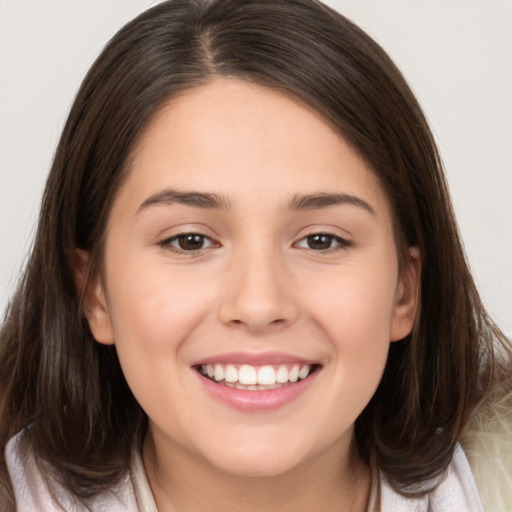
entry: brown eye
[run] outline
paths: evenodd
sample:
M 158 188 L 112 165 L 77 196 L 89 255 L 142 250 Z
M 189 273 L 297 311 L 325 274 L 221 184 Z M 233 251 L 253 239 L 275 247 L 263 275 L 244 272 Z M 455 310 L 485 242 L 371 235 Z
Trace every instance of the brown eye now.
M 297 244 L 298 247 L 315 251 L 329 251 L 346 248 L 352 245 L 351 242 L 333 234 L 323 233 L 315 233 L 302 238 Z
M 177 236 L 177 242 L 180 249 L 186 251 L 192 251 L 202 249 L 204 245 L 205 239 L 204 235 L 194 234 L 189 234 L 185 235 Z
M 183 233 L 160 242 L 160 245 L 164 248 L 170 248 L 177 252 L 188 252 L 199 251 L 215 245 L 213 241 L 208 237 L 204 235 L 196 233 Z
M 325 250 L 330 249 L 334 240 L 332 236 L 324 234 L 314 234 L 306 237 L 308 247 L 314 250 Z

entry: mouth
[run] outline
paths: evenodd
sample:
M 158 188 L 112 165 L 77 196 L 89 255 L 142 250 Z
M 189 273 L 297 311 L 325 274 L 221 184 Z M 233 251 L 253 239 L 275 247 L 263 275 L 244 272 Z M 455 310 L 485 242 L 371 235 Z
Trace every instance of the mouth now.
M 248 364 L 230 364 L 216 363 L 214 364 L 205 364 L 197 365 L 195 368 L 203 377 L 218 385 L 246 391 L 264 391 L 275 390 L 290 386 L 299 382 L 307 379 L 320 368 L 319 364 L 290 363 L 286 364 L 253 366 Z

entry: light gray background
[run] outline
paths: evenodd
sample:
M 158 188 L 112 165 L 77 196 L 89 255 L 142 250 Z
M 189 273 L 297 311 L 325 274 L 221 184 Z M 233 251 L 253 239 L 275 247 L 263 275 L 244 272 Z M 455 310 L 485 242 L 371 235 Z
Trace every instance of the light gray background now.
M 512 0 L 329 0 L 329 4 L 351 18 L 380 42 L 401 68 L 426 111 L 443 156 L 459 222 L 471 266 L 487 307 L 508 335 L 512 337 L 512 13 Z M 157 1 L 145 0 L 0 0 L 0 313 L 4 309 L 14 289 L 20 268 L 30 246 L 43 185 L 58 138 L 74 95 L 86 71 L 107 40 L 127 21 Z

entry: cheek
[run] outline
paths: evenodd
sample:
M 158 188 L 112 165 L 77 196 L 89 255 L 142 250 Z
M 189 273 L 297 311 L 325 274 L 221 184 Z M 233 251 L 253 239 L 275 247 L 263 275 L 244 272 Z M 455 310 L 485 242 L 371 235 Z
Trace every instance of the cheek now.
M 137 274 L 130 278 L 116 281 L 116 285 L 109 290 L 113 308 L 111 312 L 116 340 L 116 348 L 121 366 L 127 382 L 135 398 L 151 419 L 166 427 L 165 431 L 173 437 L 187 439 L 190 425 L 194 423 L 198 412 L 189 404 L 195 404 L 187 383 L 190 377 L 185 374 L 190 368 L 183 364 L 188 339 L 208 310 L 207 288 L 203 282 L 192 282 L 178 272 L 163 272 L 140 265 Z M 120 269 L 119 275 L 131 275 Z M 198 300 L 198 293 L 203 295 L 202 300 Z
M 172 388 L 171 384 L 179 381 L 182 377 L 180 371 L 183 349 L 189 336 L 212 310 L 211 303 L 212 288 L 204 278 L 192 278 L 187 272 L 162 264 L 155 265 L 150 262 L 132 261 L 128 258 L 116 261 L 116 266 L 112 265 L 107 285 L 109 309 L 114 331 L 116 348 L 124 374 L 137 399 L 144 407 L 153 400 L 163 399 L 158 396 Z
M 316 279 L 314 293 L 310 294 L 308 301 L 316 319 L 331 335 L 331 339 L 336 340 L 357 347 L 363 345 L 385 342 L 389 343 L 390 329 L 394 311 L 396 278 L 392 273 L 388 273 L 373 271 L 370 267 L 359 270 L 355 269 L 326 276 L 322 279 Z
M 144 346 L 156 346 L 163 342 L 166 347 L 179 344 L 181 338 L 196 325 L 207 309 L 212 291 L 212 287 L 208 285 L 208 281 L 197 275 L 193 276 L 189 270 L 181 270 L 161 262 L 153 265 L 151 261 L 145 262 L 136 262 L 132 265 L 129 260 L 118 266 L 112 276 L 111 283 L 108 287 L 109 293 L 109 306 L 118 343 L 123 343 L 125 339 L 144 340 Z
M 386 362 L 390 341 L 390 332 L 393 313 L 395 284 L 393 277 L 389 278 L 386 274 L 367 271 L 360 274 L 352 273 L 322 282 L 317 282 L 316 293 L 310 297 L 310 311 L 316 325 L 326 334 L 334 355 L 332 384 L 338 391 L 340 400 L 344 401 L 353 410 L 355 417 L 359 414 L 374 393 L 380 381 Z

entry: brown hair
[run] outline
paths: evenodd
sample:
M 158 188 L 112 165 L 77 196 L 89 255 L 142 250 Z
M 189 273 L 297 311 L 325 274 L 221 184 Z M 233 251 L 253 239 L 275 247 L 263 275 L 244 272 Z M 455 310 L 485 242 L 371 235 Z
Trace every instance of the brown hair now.
M 131 448 L 143 438 L 148 420 L 125 382 L 114 347 L 95 343 L 83 314 L 73 277 L 74 252 L 77 247 L 91 252 L 90 273 L 100 264 L 104 230 L 114 196 L 124 176 L 135 139 L 161 104 L 172 96 L 219 76 L 235 76 L 286 92 L 315 108 L 351 143 L 379 177 L 393 205 L 399 249 L 404 258 L 408 246 L 418 246 L 422 256 L 421 307 L 412 335 L 391 345 L 386 370 L 377 392 L 356 422 L 356 438 L 362 460 L 376 464 L 401 493 L 419 492 L 415 484 L 438 475 L 446 468 L 469 415 L 499 372 L 493 344 L 500 344 L 502 354 L 510 355 L 505 339 L 485 313 L 467 267 L 449 199 L 440 159 L 423 113 L 400 72 L 379 45 L 348 20 L 315 0 L 173 0 L 155 6 L 125 26 L 108 44 L 86 76 L 73 105 L 58 146 L 45 190 L 35 243 L 17 291 L 8 308 L 0 336 L 0 446 L 2 453 L 9 438 L 21 431 L 47 476 L 52 475 L 82 500 L 116 483 L 128 470 Z M 0 506 L 6 511 L 14 508 L 5 462 L 2 457 Z

